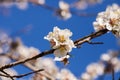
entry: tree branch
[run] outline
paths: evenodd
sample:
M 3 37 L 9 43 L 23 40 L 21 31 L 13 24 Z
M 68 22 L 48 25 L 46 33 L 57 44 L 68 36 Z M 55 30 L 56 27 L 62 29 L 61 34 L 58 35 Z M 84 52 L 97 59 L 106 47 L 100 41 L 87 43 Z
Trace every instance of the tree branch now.
M 17 65 L 20 64 L 27 62 L 31 60 L 36 59 L 40 57 L 42 57 L 46 55 L 51 54 L 53 53 L 55 49 L 52 49 L 42 52 L 39 54 L 30 58 L 24 59 L 11 63 L 4 66 L 0 67 L 0 71 L 2 71 L 3 70 Z M 79 40 L 74 41 L 75 46 L 77 46 L 81 45 L 86 42 L 87 42 L 92 39 L 102 35 L 106 33 L 107 33 L 108 30 L 106 29 L 99 31 L 91 34 L 82 38 L 78 39 Z
M 84 37 L 79 39 L 75 41 L 74 42 L 75 46 L 79 46 L 80 45 L 93 39 L 94 38 L 98 37 L 106 33 L 107 33 L 108 30 L 106 29 L 102 30 L 101 30 L 97 32 L 96 32 Z
M 30 58 L 20 60 L 13 63 L 11 63 L 0 68 L 0 71 L 6 69 L 17 65 L 20 64 L 24 63 L 31 60 L 36 59 L 43 56 L 50 54 L 52 54 L 54 50 L 55 49 L 50 49 L 52 50 L 49 50 L 42 52 L 39 54 Z
M 34 66 L 32 65 L 28 62 L 22 64 L 24 67 L 25 65 L 25 67 L 30 69 L 30 70 L 34 71 L 39 70 Z M 15 57 L 17 56 L 10 54 L 12 53 L 6 54 L 2 53 L 5 54 L 1 56 L 5 56 L 10 58 L 10 59 L 18 61 L 22 59 L 19 57 Z M 53 77 L 47 73 L 45 72 L 47 71 L 44 71 L 36 74 L 42 75 L 51 80 L 53 80 Z M 6 77 L 6 75 L 4 75 L 0 74 L 1 75 Z

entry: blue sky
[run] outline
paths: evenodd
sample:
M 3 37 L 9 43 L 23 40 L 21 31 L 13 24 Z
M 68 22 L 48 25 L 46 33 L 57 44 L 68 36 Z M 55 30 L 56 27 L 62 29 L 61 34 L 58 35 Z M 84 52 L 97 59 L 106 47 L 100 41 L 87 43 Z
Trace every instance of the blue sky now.
M 93 26 L 92 23 L 96 18 L 96 14 L 95 16 L 87 17 L 82 17 L 74 15 L 69 19 L 65 21 L 65 20 L 58 19 L 53 13 L 53 12 L 40 7 L 41 6 L 37 6 L 30 4 L 29 8 L 26 10 L 20 10 L 17 8 L 15 6 L 9 9 L 9 13 L 7 16 L 3 15 L 0 12 L 0 29 L 5 30 L 3 31 L 7 32 L 10 36 L 11 34 L 21 38 L 24 44 L 28 46 L 32 46 L 37 48 L 41 51 L 48 50 L 50 49 L 50 45 L 48 41 L 42 38 L 48 34 L 48 32 L 52 31 L 53 27 L 56 26 L 57 26 L 62 29 L 66 28 L 70 29 L 73 33 L 72 39 L 75 40 L 83 37 L 90 34 L 90 33 L 94 32 Z M 117 41 L 115 37 L 110 33 L 108 33 L 104 35 L 95 39 L 93 39 L 93 41 L 102 42 L 104 42 L 104 44 L 98 45 L 83 44 L 80 49 L 72 49 L 74 50 L 70 53 L 73 57 L 70 60 L 70 64 L 66 66 L 65 66 L 62 64 L 57 62 L 57 65 L 61 68 L 67 68 L 71 70 L 77 77 L 80 77 L 81 73 L 85 71 L 87 65 L 91 63 L 92 62 L 96 62 L 100 59 L 100 55 L 103 53 L 105 53 L 109 50 L 111 49 L 114 50 L 118 50 L 119 48 L 118 44 L 117 46 Z M 102 4 L 94 5 L 96 6 L 91 6 L 88 8 L 84 10 L 80 10 L 79 12 L 93 13 L 97 13 L 105 10 L 107 5 L 112 5 L 110 4 L 116 3 L 120 5 L 120 0 L 104 0 Z M 26 26 L 31 26 L 32 28 L 30 31 L 25 34 L 18 35 L 14 34 L 17 31 L 25 27 Z M 56 7 L 58 1 L 56 0 L 47 0 L 47 4 L 49 4 Z M 18 71 L 20 72 L 18 73 L 23 73 L 23 69 L 22 69 Z M 18 69 L 22 68 L 22 66 L 19 66 L 15 68 Z M 67 2 L 71 2 L 73 0 L 64 0 Z M 51 55 L 47 57 L 53 57 L 55 56 Z M 25 69 L 25 72 L 30 70 Z M 104 79 L 106 80 L 110 79 L 108 78 Z

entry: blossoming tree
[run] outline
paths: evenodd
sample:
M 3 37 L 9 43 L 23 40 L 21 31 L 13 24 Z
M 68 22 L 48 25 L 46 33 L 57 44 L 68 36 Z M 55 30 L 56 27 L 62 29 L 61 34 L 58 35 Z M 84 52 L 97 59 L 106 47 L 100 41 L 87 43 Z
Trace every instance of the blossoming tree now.
M 111 1 L 97 0 L 81 0 L 73 1 L 57 0 L 53 2 L 48 0 L 0 0 L 0 28 L 4 30 L 0 30 L 0 80 L 24 80 L 25 76 L 27 78 L 25 80 L 83 80 L 120 80 L 120 49 L 119 51 L 120 43 L 120 11 L 119 0 L 114 1 L 110 0 Z M 67 25 L 71 26 L 72 25 L 78 26 L 79 20 L 82 22 L 80 25 L 85 27 L 60 27 Z M 50 10 L 55 15 L 51 17 L 47 17 L 50 12 L 43 12 L 46 10 Z M 26 24 L 26 22 L 31 24 L 26 27 L 20 29 L 19 25 Z M 88 45 L 92 45 L 90 50 L 87 46 L 82 52 L 83 45 L 89 46 Z M 92 12 L 90 14 L 88 9 L 94 11 L 98 9 L 98 13 Z M 39 41 L 38 37 L 42 39 L 40 45 L 38 41 Z M 90 21 L 93 27 L 88 27 Z M 111 47 L 117 50 L 111 50 L 107 51 Z M 83 54 L 84 51 L 88 53 L 88 56 Z M 96 16 L 96 21 L 91 19 Z M 103 40 L 101 41 L 95 41 L 92 39 Z M 114 40 L 114 42 L 110 40 L 111 36 Z M 102 54 L 100 53 L 104 51 L 108 52 Z M 109 42 L 109 44 L 102 44 L 106 42 Z M 104 8 L 104 11 L 100 9 L 98 8 Z M 58 22 L 58 24 L 62 26 L 56 26 Z M 48 44 L 44 39 L 48 40 Z M 35 42 L 37 42 L 35 46 L 33 46 Z M 37 18 L 40 16 L 41 20 Z M 41 26 L 40 25 L 48 26 L 46 27 Z M 102 35 L 106 36 L 108 37 L 102 37 Z M 87 67 L 85 64 L 87 60 Z M 103 5 L 105 7 L 99 7 Z M 10 25 L 8 27 L 2 27 Z M 48 25 L 52 25 L 49 28 Z M 30 35 L 29 32 L 33 32 Z M 26 41 L 26 44 L 22 43 Z M 48 49 L 43 51 L 42 49 Z M 59 67 L 63 65 L 65 67 Z M 19 12 L 24 12 L 23 14 Z M 38 24 L 40 26 L 37 28 Z M 100 37 L 99 39 L 95 38 Z M 10 33 L 8 33 L 10 29 Z M 100 59 L 98 58 L 100 55 Z M 118 43 L 115 45 L 113 44 Z M 41 37 L 38 36 L 41 35 Z M 22 69 L 21 66 L 19 66 L 22 65 Z M 29 36 L 31 37 L 26 37 Z

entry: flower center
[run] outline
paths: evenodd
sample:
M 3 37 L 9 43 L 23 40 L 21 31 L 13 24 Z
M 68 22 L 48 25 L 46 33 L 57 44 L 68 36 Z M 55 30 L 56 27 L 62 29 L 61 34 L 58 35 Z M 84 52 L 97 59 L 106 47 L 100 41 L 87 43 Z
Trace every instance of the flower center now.
M 59 41 L 61 42 L 65 42 L 65 38 L 64 35 L 60 35 L 62 36 L 58 36 Z

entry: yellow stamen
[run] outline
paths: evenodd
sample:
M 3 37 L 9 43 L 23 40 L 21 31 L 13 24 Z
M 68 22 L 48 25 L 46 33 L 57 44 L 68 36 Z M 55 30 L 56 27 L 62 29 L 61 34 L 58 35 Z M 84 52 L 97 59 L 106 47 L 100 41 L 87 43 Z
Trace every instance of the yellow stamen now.
M 64 42 L 65 40 L 65 39 L 64 35 L 62 35 L 58 37 L 60 42 Z

